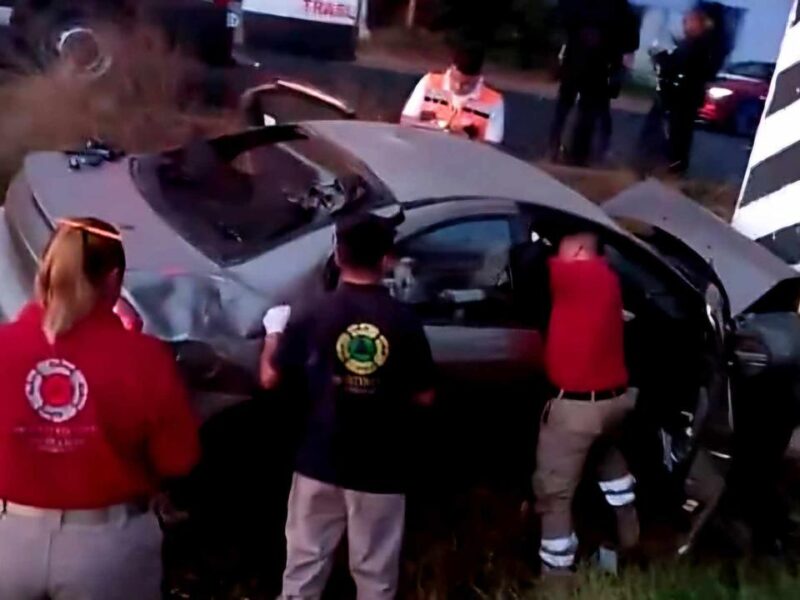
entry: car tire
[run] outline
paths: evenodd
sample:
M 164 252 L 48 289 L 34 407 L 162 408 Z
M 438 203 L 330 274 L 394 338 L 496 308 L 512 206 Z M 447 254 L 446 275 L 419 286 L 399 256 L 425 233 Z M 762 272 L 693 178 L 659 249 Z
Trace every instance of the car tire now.
M 733 130 L 736 135 L 747 138 L 754 138 L 762 116 L 763 108 L 763 104 L 755 100 L 744 102 L 739 106 L 734 117 Z

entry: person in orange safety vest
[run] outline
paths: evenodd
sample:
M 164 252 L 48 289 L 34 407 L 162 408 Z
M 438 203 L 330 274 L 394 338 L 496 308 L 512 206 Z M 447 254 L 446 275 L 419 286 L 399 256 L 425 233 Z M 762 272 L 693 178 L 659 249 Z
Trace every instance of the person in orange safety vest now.
M 402 113 L 401 122 L 410 125 L 438 128 L 453 133 L 465 135 L 472 139 L 498 144 L 503 143 L 505 123 L 505 109 L 503 95 L 486 85 L 482 76 L 484 53 L 483 49 L 466 47 L 455 51 L 452 66 L 445 73 L 429 73 L 422 78 L 409 98 Z

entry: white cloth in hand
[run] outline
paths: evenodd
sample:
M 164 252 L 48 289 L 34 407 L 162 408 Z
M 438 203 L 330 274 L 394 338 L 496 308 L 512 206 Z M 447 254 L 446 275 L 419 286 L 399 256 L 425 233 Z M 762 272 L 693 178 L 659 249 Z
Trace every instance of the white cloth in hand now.
M 263 324 L 267 335 L 278 334 L 282 333 L 285 330 L 291 315 L 291 307 L 287 305 L 281 305 L 269 309 L 263 319 Z

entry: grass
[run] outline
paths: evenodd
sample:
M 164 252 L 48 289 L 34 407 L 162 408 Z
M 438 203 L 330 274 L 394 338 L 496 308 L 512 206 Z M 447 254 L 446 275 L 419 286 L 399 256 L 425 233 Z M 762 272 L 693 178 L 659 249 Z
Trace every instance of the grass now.
M 633 171 L 623 168 L 606 169 L 602 168 L 577 168 L 540 161 L 537 166 L 567 186 L 577 191 L 586 198 L 600 204 L 638 183 L 640 179 Z M 688 180 L 673 178 L 663 178 L 662 183 L 672 187 L 684 195 L 694 200 L 724 220 L 729 221 L 732 217 L 739 191 L 735 185 L 699 180 Z
M 800 578 L 795 567 L 779 562 L 754 563 L 717 559 L 707 556 L 701 561 L 694 557 L 678 560 L 667 557 L 653 560 L 648 567 L 625 569 L 620 577 L 609 576 L 584 566 L 575 578 L 573 590 L 565 590 L 542 581 L 536 574 L 538 535 L 519 511 L 519 498 L 514 495 L 481 490 L 441 499 L 439 503 L 411 506 L 401 582 L 400 600 L 785 600 L 800 598 Z M 192 584 L 188 589 L 176 581 L 172 597 L 199 600 L 264 600 L 277 597 L 282 559 L 273 557 L 272 564 L 266 564 L 265 546 L 273 540 L 264 540 L 249 549 L 265 562 L 246 557 L 255 567 L 248 571 L 235 569 L 242 564 L 227 565 L 212 559 L 187 572 Z M 342 551 L 325 600 L 341 600 L 355 597 L 352 583 L 347 579 L 347 555 Z M 214 541 L 208 545 L 212 551 L 221 551 Z
M 634 570 L 617 579 L 595 572 L 580 573 L 578 590 L 574 593 L 560 595 L 576 600 L 762 600 L 766 599 L 785 600 L 800 598 L 800 578 L 781 568 L 759 568 L 736 565 L 695 566 L 683 564 L 663 564 L 649 570 Z M 520 598 L 557 598 L 559 594 L 550 594 L 533 591 L 530 596 L 520 596 Z
M 448 549 L 430 550 L 427 567 L 438 570 L 438 577 L 429 577 L 401 596 L 408 600 L 437 600 L 447 598 L 461 598 L 472 600 L 773 600 L 794 600 L 800 597 L 800 577 L 795 566 L 783 563 L 716 562 L 712 559 L 697 564 L 690 558 L 679 560 L 664 559 L 654 562 L 648 568 L 636 567 L 624 570 L 620 576 L 612 576 L 586 566 L 581 569 L 568 588 L 537 577 L 529 567 L 535 560 L 531 554 L 525 561 L 519 556 L 512 558 L 485 548 L 470 571 L 453 571 L 451 566 L 459 564 L 459 559 L 447 554 L 470 553 L 452 546 Z M 423 560 L 415 566 L 424 569 L 426 565 Z

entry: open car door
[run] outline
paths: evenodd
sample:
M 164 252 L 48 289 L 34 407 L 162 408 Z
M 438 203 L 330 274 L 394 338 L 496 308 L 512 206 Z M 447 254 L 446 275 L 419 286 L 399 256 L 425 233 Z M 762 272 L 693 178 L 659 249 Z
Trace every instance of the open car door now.
M 626 190 L 603 205 L 604 209 L 613 219 L 636 222 L 651 227 L 654 235 L 640 236 L 693 281 L 703 275 L 696 259 L 701 259 L 706 265 L 705 271 L 708 278 L 717 278 L 728 300 L 731 317 L 736 317 L 751 311 L 764 309 L 779 310 L 796 309 L 797 305 L 792 303 L 800 290 L 800 276 L 776 256 L 732 228 L 729 224 L 687 197 L 655 180 L 650 180 Z M 691 251 L 694 255 L 673 256 L 678 247 Z M 695 263 L 691 273 L 686 272 L 687 263 L 693 259 Z
M 356 118 L 356 111 L 342 100 L 312 86 L 283 79 L 277 79 L 246 90 L 241 97 L 241 107 L 248 125 L 254 127 L 260 127 L 291 123 L 327 120 L 347 120 Z
M 603 207 L 617 222 L 650 246 L 684 275 L 703 296 L 711 334 L 707 350 L 705 386 L 701 393 L 696 414 L 688 417 L 691 466 L 686 478 L 687 510 L 692 515 L 693 527 L 683 548 L 688 550 L 695 535 L 713 512 L 726 484 L 725 476 L 737 449 L 741 450 L 741 430 L 747 429 L 754 399 L 747 396 L 749 371 L 767 372 L 798 334 L 797 304 L 800 297 L 800 275 L 762 246 L 746 238 L 727 223 L 692 200 L 656 181 L 648 181 L 631 188 L 608 201 Z

